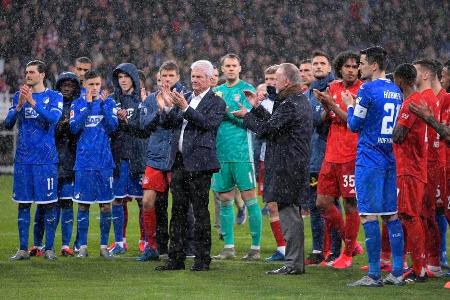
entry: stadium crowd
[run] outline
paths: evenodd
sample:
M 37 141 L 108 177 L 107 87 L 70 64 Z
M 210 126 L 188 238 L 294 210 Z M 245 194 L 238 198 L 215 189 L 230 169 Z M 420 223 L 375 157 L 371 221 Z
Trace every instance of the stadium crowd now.
M 23 260 L 35 255 L 55 260 L 54 240 L 58 223 L 62 231 L 61 256 L 87 257 L 91 204 L 100 204 L 100 256 L 111 259 L 126 252 L 127 203 L 134 198 L 139 207 L 141 262 L 168 258 L 156 271 L 185 270 L 185 258 L 194 256 L 192 271 L 208 271 L 211 260 L 235 259 L 234 226 L 248 218 L 251 245 L 243 261 L 261 261 L 262 215 L 257 196 L 263 197 L 277 248 L 267 261 L 284 261 L 283 267 L 266 272 L 273 275 L 305 274 L 305 265 L 318 265 L 340 269 L 352 268 L 353 257 L 368 252 L 367 275 L 347 286 L 377 287 L 427 281 L 429 277 L 442 277 L 449 268 L 446 251 L 446 229 L 450 220 L 448 155 L 450 94 L 448 48 L 444 30 L 436 30 L 436 26 L 446 26 L 442 15 L 428 15 L 424 10 L 397 2 L 358 1 L 337 5 L 332 3 L 272 6 L 261 1 L 218 4 L 211 9 L 219 17 L 210 19 L 202 3 L 178 2 L 172 6 L 137 7 L 138 1 L 116 2 L 100 1 L 87 5 L 62 7 L 60 2 L 38 2 L 33 7 L 19 11 L 9 1 L 3 2 L 7 18 L 20 20 L 3 31 L 26 31 L 21 35 L 5 34 L 2 53 L 6 59 L 3 88 L 17 90 L 3 127 L 18 127 L 18 141 L 14 167 L 13 200 L 18 203 L 19 250 L 10 260 Z M 220 253 L 211 257 L 211 219 L 208 208 L 210 188 L 216 195 L 216 226 L 224 245 Z M 313 241 L 311 252 L 305 259 L 302 208 L 310 210 Z M 420 34 L 407 22 L 394 25 L 395 14 L 405 10 L 407 15 L 421 17 Z M 30 204 L 37 203 L 32 248 L 28 249 L 28 231 L 31 221 Z M 167 208 L 169 186 L 173 198 L 169 232 Z M 361 222 L 366 237 L 364 249 L 357 240 Z M 44 20 L 36 33 L 31 28 L 36 20 Z M 114 233 L 114 243 L 107 247 L 111 226 Z M 147 36 L 145 28 L 161 28 Z M 363 44 L 384 44 L 361 50 Z M 412 267 L 408 267 L 405 253 L 411 255 Z M 181 82 L 190 77 L 190 89 Z M 220 72 L 225 83 L 217 85 Z M 76 238 L 71 237 L 76 219 Z M 235 217 L 235 202 L 241 215 Z M 75 219 L 73 202 L 78 203 Z M 389 272 L 383 279 L 380 271 Z M 413 39 L 400 38 L 403 33 Z M 327 51 L 313 50 L 319 46 Z
M 73 2 L 57 0 L 28 2 L 2 1 L 2 13 L 0 17 L 0 56 L 6 60 L 5 71 L 0 77 L 0 92 L 6 89 L 15 90 L 23 77 L 22 69 L 28 60 L 35 58 L 50 62 L 51 71 L 55 76 L 59 70 L 67 70 L 73 58 L 88 55 L 93 59 L 94 66 L 105 74 L 111 74 L 112 66 L 121 62 L 131 62 L 146 73 L 148 79 L 145 87 L 151 90 L 157 80 L 149 74 L 154 74 L 163 61 L 175 58 L 180 61 L 191 61 L 205 56 L 216 62 L 225 52 L 233 52 L 242 54 L 242 64 L 246 66 L 243 76 L 253 84 L 261 82 L 264 66 L 289 60 L 296 62 L 315 49 L 326 49 L 332 55 L 348 49 L 357 50 L 362 47 L 382 43 L 391 56 L 390 70 L 401 61 L 410 61 L 419 56 L 440 58 L 444 61 L 450 58 L 450 45 L 447 33 L 449 4 L 445 1 L 409 1 L 378 1 L 374 0 L 354 1 L 289 1 L 274 3 L 260 0 L 252 1 L 186 1 L 146 2 L 129 0 L 111 1 L 104 0 Z M 189 68 L 183 65 L 181 71 L 182 78 L 187 78 Z

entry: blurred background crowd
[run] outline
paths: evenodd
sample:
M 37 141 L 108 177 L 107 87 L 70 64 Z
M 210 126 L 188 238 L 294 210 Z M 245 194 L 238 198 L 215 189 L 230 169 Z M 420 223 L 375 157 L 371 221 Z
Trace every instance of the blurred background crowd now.
M 24 66 L 30 59 L 42 59 L 49 65 L 49 79 L 60 72 L 69 69 L 75 57 L 86 56 L 92 58 L 95 66 L 107 77 L 116 65 L 122 62 L 131 62 L 148 75 L 147 88 L 151 90 L 156 80 L 154 75 L 162 62 L 168 59 L 176 59 L 182 67 L 182 80 L 188 83 L 189 64 L 196 59 L 209 59 L 214 63 L 227 52 L 235 52 L 241 56 L 243 69 L 242 78 L 254 84 L 263 82 L 263 70 L 271 64 L 283 62 L 297 63 L 308 56 L 315 49 L 322 49 L 334 56 L 342 50 L 357 50 L 374 44 L 383 45 L 391 56 L 390 66 L 423 56 L 444 61 L 450 59 L 450 42 L 448 30 L 450 23 L 448 1 L 423 1 L 419 0 L 403 1 L 359 0 L 337 1 L 333 0 L 313 1 L 265 1 L 261 0 L 245 1 L 216 0 L 178 1 L 103 0 L 81 1 L 47 0 L 22 1 L 2 0 L 0 19 L 0 92 L 13 92 L 22 81 Z

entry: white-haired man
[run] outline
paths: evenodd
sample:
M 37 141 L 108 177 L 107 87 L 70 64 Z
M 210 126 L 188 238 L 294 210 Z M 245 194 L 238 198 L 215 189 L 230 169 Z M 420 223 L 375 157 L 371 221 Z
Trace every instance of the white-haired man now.
M 191 66 L 191 81 L 193 92 L 190 99 L 185 99 L 184 95 L 175 91 L 171 92 L 168 86 L 163 86 L 162 97 L 157 98 L 159 108 L 162 112 L 161 119 L 165 126 L 174 128 L 169 156 L 169 165 L 172 171 L 172 215 L 170 227 L 169 259 L 164 265 L 158 266 L 156 270 L 164 271 L 169 270 L 178 270 L 186 268 L 184 263 L 186 256 L 184 250 L 184 244 L 186 237 L 187 214 L 190 202 L 193 207 L 195 222 L 194 228 L 195 258 L 191 271 L 209 271 L 211 244 L 211 233 L 210 214 L 208 209 L 209 197 L 209 190 L 212 174 L 220 168 L 216 153 L 216 136 L 218 128 L 224 116 L 226 107 L 225 102 L 210 89 L 210 81 L 213 74 L 213 66 L 208 60 L 195 61 Z

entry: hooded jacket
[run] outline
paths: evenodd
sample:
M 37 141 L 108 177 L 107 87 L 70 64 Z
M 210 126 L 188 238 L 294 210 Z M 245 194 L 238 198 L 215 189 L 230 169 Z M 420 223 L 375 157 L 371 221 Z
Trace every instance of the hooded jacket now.
M 316 98 L 313 93 L 313 90 L 316 89 L 322 92 L 326 90 L 330 83 L 334 80 L 334 76 L 330 73 L 327 77 L 312 82 L 309 90 L 305 94 L 309 100 L 311 107 L 313 111 L 313 131 L 311 139 L 311 150 L 310 169 L 310 173 L 319 173 L 324 157 L 329 126 L 330 126 L 330 122 L 323 122 L 321 116 L 324 109 L 322 105 Z
M 80 97 L 81 89 L 81 85 L 77 76 L 71 72 L 63 72 L 58 76 L 55 89 L 61 93 L 61 86 L 63 82 L 69 80 L 75 83 L 76 87 L 73 98 L 71 99 L 63 98 L 63 112 L 60 121 L 57 123 L 55 131 L 55 142 L 58 153 L 59 162 L 58 169 L 58 178 L 64 180 L 72 181 L 74 178 L 74 171 L 73 171 L 76 155 L 76 147 L 78 136 L 71 134 L 69 122 L 71 106 L 72 102 Z
M 118 110 L 123 109 L 127 110 L 127 123 L 120 121 L 118 130 L 111 136 L 111 145 L 114 161 L 116 165 L 114 172 L 116 176 L 119 174 L 120 160 L 124 159 L 130 161 L 130 169 L 132 176 L 136 178 L 143 174 L 145 169 L 145 153 L 148 135 L 139 128 L 139 107 L 141 106 L 140 85 L 139 75 L 136 66 L 130 63 L 122 63 L 115 68 L 112 75 L 112 80 L 114 87 L 114 93 L 110 96 L 115 100 Z M 133 85 L 133 92 L 130 94 L 122 94 L 121 88 L 119 84 L 118 77 L 118 73 L 125 73 L 131 77 Z
M 146 165 L 161 171 L 170 171 L 169 162 L 169 156 L 171 144 L 170 143 L 173 133 L 173 129 L 162 126 L 160 119 L 160 115 L 158 112 L 158 107 L 156 97 L 159 92 L 155 92 L 148 96 L 140 110 L 140 128 L 148 134 L 151 134 L 148 140 L 148 144 L 146 152 Z M 178 81 L 172 89 L 180 93 L 184 94 L 188 99 L 191 93 L 180 83 Z

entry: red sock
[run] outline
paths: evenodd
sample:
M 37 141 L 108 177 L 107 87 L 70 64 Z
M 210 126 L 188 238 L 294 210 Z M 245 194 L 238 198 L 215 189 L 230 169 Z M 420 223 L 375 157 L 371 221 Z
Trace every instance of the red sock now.
M 128 208 L 127 203 L 128 203 L 125 199 L 123 205 L 124 212 L 124 216 L 123 231 L 123 238 L 126 238 L 126 232 L 128 220 Z
M 344 238 L 345 246 L 344 250 L 345 255 L 349 256 L 351 257 L 355 247 L 355 242 L 357 238 L 359 230 L 360 221 L 358 213 L 358 212 L 355 208 L 355 211 L 351 212 L 346 212 L 345 233 L 345 240 Z
M 389 239 L 389 235 L 388 231 L 387 226 L 383 221 L 382 223 L 382 235 L 381 246 L 382 248 L 381 259 L 385 260 L 389 260 L 390 259 L 391 251 Z
M 435 219 L 435 216 L 431 216 L 423 220 L 424 227 L 425 231 L 425 235 L 426 239 L 425 238 L 426 255 L 427 259 L 426 260 L 427 264 L 433 266 L 440 266 L 440 236 L 438 226 Z
M 139 221 L 140 235 L 140 239 L 141 241 L 145 240 L 145 233 L 143 221 L 143 209 L 142 205 L 139 205 Z
M 333 204 L 326 210 L 322 213 L 324 219 L 330 224 L 330 228 L 338 231 L 342 238 L 343 236 L 344 238 L 345 230 L 344 221 L 342 217 L 342 215 L 338 208 Z
M 280 221 L 278 220 L 276 221 L 271 221 L 270 224 L 272 232 L 276 241 L 277 247 L 287 246 L 282 232 L 281 225 Z
M 403 219 L 402 222 L 407 229 L 407 240 L 408 250 L 410 253 L 413 265 L 412 267 L 415 275 L 419 276 L 421 272 L 423 267 L 425 267 L 425 239 L 423 226 L 422 221 L 420 217 L 409 217 Z
M 143 210 L 143 214 L 144 224 L 146 239 L 148 244 L 152 249 L 156 249 L 157 247 L 155 236 L 156 236 L 156 209 L 152 208 L 147 210 Z
M 325 231 L 324 229 L 323 247 L 323 254 L 325 257 L 330 253 L 331 249 L 331 228 L 329 224 L 330 223 L 325 220 L 324 221 L 324 225 Z

